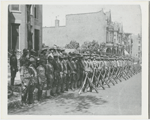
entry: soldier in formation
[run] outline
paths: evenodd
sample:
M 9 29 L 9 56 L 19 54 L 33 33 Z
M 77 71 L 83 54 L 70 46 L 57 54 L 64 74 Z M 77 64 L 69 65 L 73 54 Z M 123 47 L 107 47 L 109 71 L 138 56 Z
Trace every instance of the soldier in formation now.
M 132 60 L 134 59 L 114 56 L 101 56 L 97 54 L 91 54 L 88 52 L 84 54 L 74 53 L 72 53 L 66 54 L 63 49 L 51 48 L 49 49 L 43 49 L 40 55 L 37 57 L 34 50 L 29 51 L 26 49 L 23 50 L 23 54 L 20 59 L 20 74 L 22 86 L 22 103 L 25 104 L 27 103 L 30 104 L 34 103 L 34 93 L 36 88 L 38 91 L 37 97 L 38 101 L 42 101 L 42 94 L 45 90 L 48 98 L 51 96 L 55 96 L 63 93 L 68 91 L 70 89 L 73 91 L 77 89 L 79 89 L 79 95 L 83 92 L 90 92 L 94 91 L 98 92 L 97 88 L 100 87 L 104 89 L 107 85 L 109 88 L 111 83 L 113 85 L 118 84 L 118 81 L 122 82 L 124 78 L 125 81 L 141 71 L 141 66 L 137 63 Z

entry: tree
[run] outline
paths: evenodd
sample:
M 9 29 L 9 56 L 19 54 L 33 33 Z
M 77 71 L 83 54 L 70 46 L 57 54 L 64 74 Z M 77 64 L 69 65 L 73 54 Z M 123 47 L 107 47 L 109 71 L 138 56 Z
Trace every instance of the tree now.
M 85 50 L 90 50 L 88 51 L 92 52 L 96 51 L 94 52 L 98 51 L 98 50 L 100 47 L 97 41 L 93 40 L 94 41 L 90 42 L 87 41 L 82 44 L 81 48 Z
M 65 48 L 71 49 L 75 49 L 79 48 L 79 43 L 73 40 L 72 42 L 71 40 L 69 44 L 66 44 Z

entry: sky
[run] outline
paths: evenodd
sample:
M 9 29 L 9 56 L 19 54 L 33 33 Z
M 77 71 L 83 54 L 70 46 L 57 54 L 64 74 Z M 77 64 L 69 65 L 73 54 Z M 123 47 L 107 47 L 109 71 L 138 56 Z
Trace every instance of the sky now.
M 102 10 L 102 8 L 104 12 L 111 11 L 111 18 L 113 22 L 119 22 L 123 24 L 123 26 L 124 32 L 129 33 L 137 34 L 141 33 L 141 13 L 141 9 L 139 5 L 43 5 L 43 26 L 46 27 L 55 26 L 55 21 L 56 17 L 59 21 L 60 19 L 60 26 L 65 26 L 66 22 L 66 15 L 69 14 L 86 13 L 93 12 L 97 12 Z

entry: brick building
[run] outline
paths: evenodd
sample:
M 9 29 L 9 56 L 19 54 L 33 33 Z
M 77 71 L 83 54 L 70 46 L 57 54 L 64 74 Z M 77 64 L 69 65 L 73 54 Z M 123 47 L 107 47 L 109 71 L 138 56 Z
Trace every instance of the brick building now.
M 58 45 L 59 46 L 64 46 L 70 42 L 72 40 L 74 40 L 80 43 L 80 45 L 85 41 L 92 41 L 94 40 L 100 42 L 98 43 L 105 42 L 106 42 L 106 33 L 107 21 L 107 17 L 105 13 L 102 10 L 98 12 L 86 13 L 76 14 L 72 14 L 66 15 L 66 25 L 64 26 L 59 26 L 59 20 L 56 19 L 55 22 L 55 26 L 53 27 L 43 27 L 43 41 L 46 45 L 50 46 L 54 44 Z
M 8 8 L 8 50 L 13 49 L 17 49 L 22 51 L 24 48 L 28 48 L 38 50 L 40 50 L 42 45 L 42 5 L 9 5 Z

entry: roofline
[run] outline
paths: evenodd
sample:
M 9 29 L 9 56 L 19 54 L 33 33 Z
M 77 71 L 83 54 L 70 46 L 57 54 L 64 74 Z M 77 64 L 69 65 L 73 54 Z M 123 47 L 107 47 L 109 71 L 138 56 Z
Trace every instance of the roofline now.
M 71 14 L 67 14 L 66 16 L 79 15 L 90 14 L 103 12 L 104 14 L 103 10 L 101 10 L 97 12 L 93 12 L 83 13 Z
M 62 26 L 54 27 L 56 26 L 52 26 L 48 27 L 41 27 L 44 28 L 57 28 L 61 27 L 65 27 L 67 26 Z
M 131 35 L 133 33 L 123 33 L 126 34 Z

